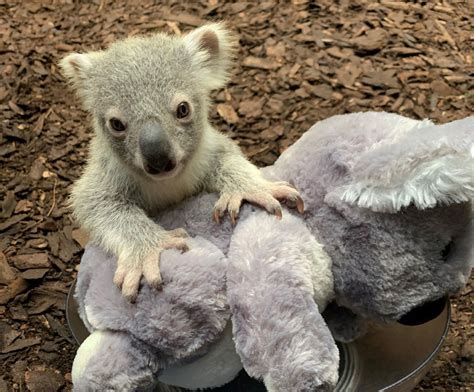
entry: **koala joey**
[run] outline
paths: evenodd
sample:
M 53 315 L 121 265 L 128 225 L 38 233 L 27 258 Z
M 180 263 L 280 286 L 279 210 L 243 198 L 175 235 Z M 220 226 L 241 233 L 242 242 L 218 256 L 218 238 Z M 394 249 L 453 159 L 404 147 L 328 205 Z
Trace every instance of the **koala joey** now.
M 148 37 L 132 37 L 115 43 L 106 50 L 82 54 L 74 53 L 67 56 L 60 63 L 64 75 L 71 81 L 85 108 L 92 115 L 94 130 L 88 162 L 83 174 L 73 187 L 71 200 L 75 215 L 81 225 L 90 233 L 92 240 L 117 257 L 117 269 L 113 280 L 128 300 L 133 301 L 137 295 L 142 276 L 150 286 L 161 288 L 159 260 L 161 251 L 171 248 L 186 251 L 186 232 L 182 229 L 166 231 L 150 218 L 157 211 L 201 191 L 218 192 L 220 196 L 215 206 L 214 218 L 217 222 L 227 210 L 234 224 L 241 204 L 245 200 L 260 206 L 278 217 L 282 215 L 280 201 L 288 202 L 303 212 L 303 202 L 296 189 L 284 182 L 271 182 L 264 179 L 257 168 L 248 161 L 233 142 L 210 125 L 208 118 L 211 91 L 223 87 L 227 81 L 234 48 L 234 40 L 222 24 L 208 24 L 182 37 L 158 33 Z

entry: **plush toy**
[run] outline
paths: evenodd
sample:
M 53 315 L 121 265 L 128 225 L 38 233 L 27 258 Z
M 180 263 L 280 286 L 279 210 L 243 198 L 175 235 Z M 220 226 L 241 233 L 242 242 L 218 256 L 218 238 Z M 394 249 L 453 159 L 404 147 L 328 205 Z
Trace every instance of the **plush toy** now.
M 243 366 L 250 376 L 263 380 L 269 392 L 331 391 L 337 383 L 339 355 L 334 339 L 349 341 L 363 334 L 367 323 L 399 320 L 410 323 L 418 309 L 462 288 L 469 276 L 472 265 L 472 231 L 471 200 L 474 194 L 474 116 L 442 125 L 408 119 L 394 114 L 368 112 L 336 116 L 316 124 L 279 158 L 275 165 L 262 169 L 268 178 L 291 182 L 299 189 L 307 205 L 303 217 L 286 210 L 281 221 L 249 205 L 242 209 L 237 226 L 233 227 L 226 221 L 218 225 L 210 219 L 216 195 L 201 194 L 158 216 L 160 222 L 167 230 L 183 226 L 190 235 L 190 250 L 184 254 L 171 249 L 163 254 L 161 264 L 164 286 L 162 292 L 143 286 L 135 304 L 127 303 L 112 282 L 116 259 L 93 246 L 87 248 L 81 263 L 76 292 L 81 317 L 91 333 L 78 350 L 72 372 L 74 391 L 144 391 L 168 384 L 193 389 L 223 385 L 233 379 Z

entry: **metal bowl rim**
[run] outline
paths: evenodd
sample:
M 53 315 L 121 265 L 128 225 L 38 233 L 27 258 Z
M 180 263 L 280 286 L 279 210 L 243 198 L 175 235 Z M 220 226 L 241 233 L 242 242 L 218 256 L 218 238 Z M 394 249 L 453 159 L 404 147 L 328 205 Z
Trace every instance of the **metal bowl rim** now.
M 402 385 L 414 377 L 418 374 L 424 369 L 435 359 L 444 343 L 449 331 L 451 319 L 451 307 L 449 298 L 447 298 L 445 306 L 446 310 L 446 320 L 444 324 L 444 329 L 442 334 L 436 346 L 430 354 L 419 366 L 396 382 L 392 384 L 381 389 L 380 392 L 387 392 L 391 389 Z

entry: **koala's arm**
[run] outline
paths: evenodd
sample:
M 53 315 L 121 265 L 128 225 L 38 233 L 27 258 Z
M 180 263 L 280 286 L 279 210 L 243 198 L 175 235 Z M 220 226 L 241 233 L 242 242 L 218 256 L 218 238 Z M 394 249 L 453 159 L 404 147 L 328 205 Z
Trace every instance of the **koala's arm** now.
M 217 222 L 227 209 L 234 224 L 241 204 L 244 200 L 260 206 L 280 218 L 282 214 L 281 206 L 279 201 L 287 201 L 296 206 L 301 214 L 304 210 L 304 204 L 297 190 L 287 182 L 272 182 L 265 179 L 258 168 L 251 163 L 231 140 L 225 136 L 216 132 L 215 137 L 216 148 L 215 149 L 216 155 L 213 175 L 209 176 L 208 190 L 220 192 L 220 197 L 215 207 L 214 218 Z
M 158 262 L 161 251 L 168 248 L 176 248 L 185 250 L 186 246 L 184 230 L 166 231 L 150 219 L 145 212 L 135 201 L 136 197 L 133 192 L 127 179 L 118 167 L 108 167 L 107 162 L 98 163 L 92 160 L 88 165 L 84 174 L 76 183 L 72 192 L 72 204 L 75 216 L 84 229 L 90 233 L 92 240 L 105 250 L 117 256 L 117 269 L 115 274 L 114 281 L 121 289 L 124 296 L 129 300 L 133 301 L 138 292 L 141 277 L 144 276 L 147 283 L 154 287 L 161 287 L 161 278 Z

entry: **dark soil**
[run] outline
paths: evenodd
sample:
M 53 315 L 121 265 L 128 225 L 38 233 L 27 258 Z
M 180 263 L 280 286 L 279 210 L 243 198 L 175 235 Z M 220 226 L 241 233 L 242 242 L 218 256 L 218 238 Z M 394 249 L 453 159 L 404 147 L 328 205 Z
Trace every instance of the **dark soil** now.
M 20 2 L 0 0 L 1 67 L 0 104 L 2 131 L 0 136 L 1 190 L 2 209 L 0 217 L 0 391 L 47 391 L 70 390 L 70 370 L 76 347 L 67 328 L 64 314 L 66 294 L 75 276 L 85 238 L 72 219 L 67 204 L 68 187 L 78 177 L 86 157 L 90 128 L 88 118 L 58 72 L 57 61 L 69 52 L 97 49 L 128 35 L 162 30 L 181 34 L 208 20 L 226 20 L 238 35 L 240 44 L 235 72 L 229 87 L 215 95 L 216 105 L 211 114 L 214 124 L 238 142 L 246 154 L 259 165 L 268 165 L 316 121 L 340 113 L 373 110 L 396 112 L 414 118 L 430 118 L 437 122 L 445 122 L 471 115 L 474 109 L 473 62 L 473 31 L 474 10 L 471 1 L 352 1 L 348 0 L 228 2 L 215 0 L 188 2 L 161 1 L 157 6 L 151 2 L 85 1 Z M 453 298 L 453 324 L 441 354 L 417 390 L 442 391 L 474 391 L 473 362 L 473 281 L 460 295 Z

